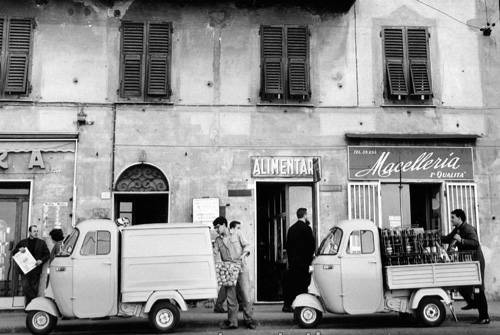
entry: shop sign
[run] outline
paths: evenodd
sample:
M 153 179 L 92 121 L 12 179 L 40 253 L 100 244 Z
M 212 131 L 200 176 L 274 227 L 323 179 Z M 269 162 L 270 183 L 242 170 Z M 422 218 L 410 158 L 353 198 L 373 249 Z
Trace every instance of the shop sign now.
M 354 180 L 387 180 L 385 179 L 397 180 L 401 179 L 408 180 L 472 180 L 474 177 L 473 166 L 473 155 L 471 147 L 419 147 L 397 146 L 392 147 L 388 146 L 348 146 L 348 155 L 349 179 Z
M 252 177 L 256 178 L 267 177 L 285 177 L 312 178 L 314 174 L 314 166 L 317 165 L 317 174 L 319 174 L 320 166 L 320 160 L 318 157 L 290 156 L 268 156 L 264 157 L 252 157 L 251 163 L 252 165 Z M 317 160 L 317 164 L 314 164 L 313 160 Z
M 37 167 L 41 169 L 45 169 L 44 161 L 42 156 L 42 152 L 75 152 L 71 149 L 67 150 L 47 149 L 13 149 L 11 150 L 0 150 L 0 169 L 5 169 L 3 170 L 9 169 L 10 165 L 9 163 L 8 156 L 11 153 L 30 153 L 30 158 L 28 162 L 28 168 L 31 169 Z

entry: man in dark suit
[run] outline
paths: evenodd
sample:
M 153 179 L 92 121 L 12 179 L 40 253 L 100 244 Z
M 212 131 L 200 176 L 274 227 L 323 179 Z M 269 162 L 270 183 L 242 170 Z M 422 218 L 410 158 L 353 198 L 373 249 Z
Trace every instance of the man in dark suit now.
M 288 260 L 288 270 L 286 274 L 283 287 L 284 303 L 282 310 L 284 312 L 293 312 L 291 305 L 296 296 L 303 293 L 306 293 L 310 282 L 309 266 L 311 263 L 315 249 L 315 239 L 311 228 L 307 219 L 307 209 L 303 208 L 298 208 L 297 213 L 298 221 L 289 228 L 288 230 L 285 248 L 286 248 Z
M 478 294 L 473 294 L 473 287 L 469 286 L 465 287 L 460 287 L 459 291 L 468 304 L 461 309 L 466 310 L 476 308 L 479 310 L 479 316 L 477 320 L 472 323 L 478 324 L 490 324 L 490 319 L 488 313 L 488 307 L 484 287 L 484 277 L 485 263 L 481 248 L 475 228 L 467 223 L 465 212 L 461 209 L 456 209 L 451 212 L 451 221 L 454 227 L 452 231 L 449 235 L 442 237 L 442 242 L 457 245 L 459 252 L 466 251 L 473 251 L 473 259 L 479 261 L 480 264 L 482 283 Z
M 20 241 L 16 246 L 12 253 L 13 256 L 19 252 L 25 253 L 28 249 L 36 261 L 36 267 L 26 274 L 22 274 L 22 285 L 25 298 L 25 307 L 31 302 L 31 300 L 37 297 L 40 277 L 43 266 L 42 266 L 50 257 L 50 253 L 45 241 L 38 238 L 38 228 L 35 224 L 29 227 L 29 237 Z

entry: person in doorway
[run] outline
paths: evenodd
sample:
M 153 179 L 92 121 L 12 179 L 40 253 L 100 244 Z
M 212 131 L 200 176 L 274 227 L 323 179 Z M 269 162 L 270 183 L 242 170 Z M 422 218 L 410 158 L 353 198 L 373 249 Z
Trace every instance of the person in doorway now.
M 285 248 L 286 248 L 288 260 L 288 270 L 284 279 L 283 291 L 284 299 L 283 312 L 293 312 L 292 303 L 297 295 L 307 292 L 310 281 L 309 266 L 313 258 L 315 247 L 314 235 L 307 219 L 307 208 L 299 208 L 296 213 L 299 220 L 288 229 Z
M 18 251 L 24 253 L 28 249 L 36 261 L 36 268 L 25 274 L 21 274 L 23 291 L 25 296 L 25 307 L 38 295 L 39 282 L 43 264 L 48 261 L 50 257 L 50 253 L 44 240 L 38 238 L 38 228 L 35 224 L 29 227 L 29 237 L 20 241 L 13 250 L 12 255 L 16 255 Z
M 217 299 L 214 308 L 214 313 L 227 313 L 227 310 L 223 306 L 227 298 L 226 291 L 225 289 L 221 288 L 219 291 Z M 243 300 L 241 290 L 241 286 L 237 284 L 236 287 L 236 293 L 237 299 L 239 306 L 239 311 L 244 311 L 243 306 Z M 237 221 L 231 221 L 229 228 L 230 235 L 235 234 L 235 230 L 241 230 L 241 223 Z M 225 218 L 221 217 L 216 219 L 222 220 L 224 223 Z M 227 221 L 225 221 L 225 222 L 227 226 Z
M 457 245 L 459 252 L 468 251 L 473 251 L 473 259 L 479 261 L 481 271 L 482 283 L 477 294 L 473 294 L 473 287 L 460 287 L 459 292 L 468 304 L 462 310 L 477 309 L 479 310 L 479 318 L 472 323 L 476 324 L 489 324 L 490 320 L 488 312 L 488 304 L 485 296 L 484 283 L 485 260 L 482 252 L 477 233 L 475 228 L 466 222 L 466 213 L 461 209 L 456 209 L 451 212 L 451 222 L 454 227 L 451 233 L 441 238 L 443 243 L 450 243 L 452 246 Z
M 57 254 L 59 254 L 62 248 L 62 242 L 64 238 L 64 237 L 62 229 L 57 228 L 53 228 L 49 233 L 50 236 L 54 244 L 50 253 L 49 265 L 51 263 Z
M 255 329 L 257 325 L 253 318 L 253 310 L 252 305 L 249 299 L 249 290 L 250 288 L 248 267 L 246 263 L 246 258 L 250 253 L 250 244 L 246 241 L 240 229 L 235 229 L 231 232 L 228 228 L 226 218 L 217 218 L 213 223 L 218 235 L 214 243 L 214 253 L 220 257 L 222 261 L 230 261 L 241 262 L 242 268 L 238 276 L 237 285 L 239 285 L 242 296 L 243 314 L 246 327 L 250 329 Z M 238 301 L 236 295 L 236 286 L 222 286 L 221 289 L 226 291 L 228 311 L 228 319 L 220 324 L 221 329 L 236 329 L 238 326 L 238 320 L 237 316 L 238 310 Z M 230 224 L 234 227 L 240 223 L 238 222 Z

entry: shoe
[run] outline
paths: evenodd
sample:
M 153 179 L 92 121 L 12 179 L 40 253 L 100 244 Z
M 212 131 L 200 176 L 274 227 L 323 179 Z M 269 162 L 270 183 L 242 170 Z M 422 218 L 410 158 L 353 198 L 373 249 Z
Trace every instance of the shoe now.
M 220 322 L 219 325 L 220 329 L 236 329 L 239 327 L 236 325 L 232 324 L 227 320 Z
M 472 303 L 473 304 L 468 304 L 460 309 L 465 310 L 477 309 L 477 308 L 476 304 Z
M 245 323 L 246 327 L 246 328 L 251 329 L 256 329 L 257 327 L 257 322 L 253 321 L 255 320 L 250 320 L 252 321 L 249 321 Z
M 489 318 L 485 318 L 483 319 L 479 318 L 473 322 L 471 323 L 474 324 L 488 324 L 490 323 L 490 319 Z
M 227 313 L 228 311 L 221 307 L 216 306 L 213 311 L 215 312 L 213 313 Z
M 283 306 L 282 311 L 282 312 L 287 313 L 293 313 L 293 310 L 291 306 Z

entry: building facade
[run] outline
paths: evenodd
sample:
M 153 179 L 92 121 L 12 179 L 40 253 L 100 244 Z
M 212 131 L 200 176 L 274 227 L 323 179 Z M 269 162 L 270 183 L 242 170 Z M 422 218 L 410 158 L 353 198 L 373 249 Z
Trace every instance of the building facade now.
M 376 0 L 340 1 L 334 5 L 296 1 L 121 1 L 3 0 L 1 9 L 0 112 L 0 297 L 3 307 L 22 305 L 15 271 L 10 259 L 10 246 L 25 236 L 29 225 L 38 224 L 46 240 L 52 227 L 62 227 L 66 234 L 83 219 L 129 217 L 134 225 L 155 222 L 191 222 L 219 214 L 240 222 L 254 249 L 250 257 L 255 300 L 264 302 L 282 300 L 282 276 L 286 267 L 285 230 L 295 221 L 295 209 L 306 206 L 318 243 L 341 219 L 362 217 L 371 219 L 381 227 L 418 227 L 447 233 L 450 229 L 449 212 L 456 207 L 464 208 L 472 224 L 478 227 L 487 265 L 485 280 L 488 298 L 500 297 L 498 253 L 500 246 L 496 209 L 500 207 L 499 159 L 500 98 L 496 89 L 500 72 L 494 27 L 490 25 L 498 16 L 499 2 L 467 0 L 388 1 Z

